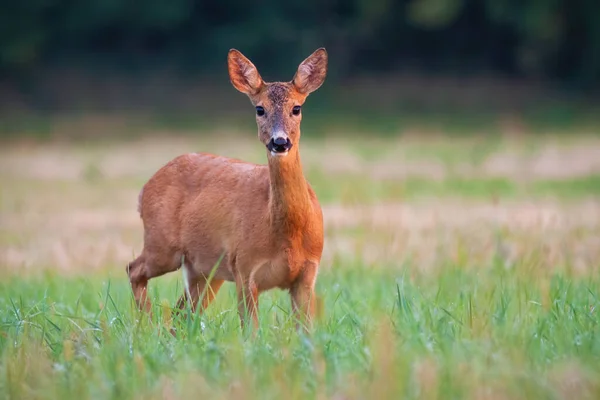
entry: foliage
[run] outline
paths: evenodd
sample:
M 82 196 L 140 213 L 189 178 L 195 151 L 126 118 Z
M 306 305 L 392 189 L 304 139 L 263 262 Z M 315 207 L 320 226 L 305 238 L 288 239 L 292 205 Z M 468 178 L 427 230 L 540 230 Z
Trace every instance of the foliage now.
M 583 0 L 483 0 L 339 0 L 288 2 L 265 0 L 254 2 L 227 0 L 216 2 L 185 0 L 150 0 L 141 6 L 133 2 L 114 0 L 93 0 L 82 2 L 67 0 L 34 0 L 23 2 L 3 1 L 0 17 L 0 70 L 7 72 L 21 71 L 54 62 L 69 62 L 73 60 L 109 63 L 136 68 L 152 63 L 176 65 L 196 70 L 221 68 L 227 49 L 236 47 L 249 54 L 268 68 L 290 67 L 297 62 L 298 54 L 305 54 L 319 46 L 326 46 L 335 56 L 334 71 L 341 74 L 364 73 L 403 66 L 423 69 L 467 71 L 489 69 L 512 74 L 570 79 L 589 84 L 597 82 L 600 72 L 600 28 L 595 18 L 599 11 L 598 2 Z

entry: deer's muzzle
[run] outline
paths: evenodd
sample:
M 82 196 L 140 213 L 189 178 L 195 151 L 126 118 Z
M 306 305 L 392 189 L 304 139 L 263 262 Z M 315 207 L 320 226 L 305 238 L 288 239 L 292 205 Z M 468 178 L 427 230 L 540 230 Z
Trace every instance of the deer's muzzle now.
M 278 136 L 271 139 L 267 145 L 267 149 L 271 152 L 276 154 L 280 154 L 288 152 L 292 146 L 291 141 L 286 137 Z

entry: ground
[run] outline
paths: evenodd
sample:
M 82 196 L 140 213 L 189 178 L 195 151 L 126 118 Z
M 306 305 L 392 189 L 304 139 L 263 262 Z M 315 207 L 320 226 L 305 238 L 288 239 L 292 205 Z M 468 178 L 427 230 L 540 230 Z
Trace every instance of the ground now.
M 326 231 L 325 246 L 317 288 L 320 299 L 319 318 L 311 336 L 295 332 L 286 293 L 274 291 L 260 297 L 261 327 L 256 338 L 240 330 L 233 285 L 226 285 L 206 314 L 172 321 L 171 308 L 182 291 L 180 272 L 150 282 L 156 313 L 150 322 L 135 312 L 124 267 L 142 248 L 142 225 L 136 210 L 138 190 L 154 171 L 175 156 L 189 151 L 206 151 L 263 163 L 266 153 L 252 130 L 247 135 L 207 129 L 197 135 L 155 132 L 126 140 L 98 135 L 83 139 L 37 140 L 11 137 L 0 145 L 0 393 L 9 398 L 177 398 L 209 396 L 213 398 L 491 398 L 597 398 L 600 394 L 600 288 L 600 137 L 584 132 L 539 135 L 508 125 L 500 132 L 456 136 L 411 130 L 380 136 L 349 132 L 301 139 L 303 167 L 323 206 Z M 168 333 L 172 322 L 178 325 L 177 338 Z

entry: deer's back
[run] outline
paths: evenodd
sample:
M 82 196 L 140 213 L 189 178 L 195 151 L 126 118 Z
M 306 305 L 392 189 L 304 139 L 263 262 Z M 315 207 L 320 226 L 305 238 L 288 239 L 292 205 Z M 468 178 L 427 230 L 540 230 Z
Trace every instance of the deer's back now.
M 185 224 L 196 223 L 197 215 L 207 215 L 211 218 L 205 218 L 205 222 L 214 221 L 226 226 L 232 222 L 232 210 L 260 200 L 266 205 L 268 198 L 268 167 L 204 153 L 192 153 L 179 156 L 174 159 L 158 170 L 144 186 L 140 195 L 140 214 L 148 228 L 160 227 L 165 230 L 167 224 L 179 232 Z

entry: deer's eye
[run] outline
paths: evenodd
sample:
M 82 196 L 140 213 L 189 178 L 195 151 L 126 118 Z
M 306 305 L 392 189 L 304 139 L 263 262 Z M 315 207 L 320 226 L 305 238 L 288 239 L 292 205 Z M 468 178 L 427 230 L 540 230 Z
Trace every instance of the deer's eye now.
M 300 114 L 301 110 L 301 106 L 294 106 L 292 110 L 293 115 L 297 115 L 296 116 Z
M 257 116 L 264 116 L 265 112 L 264 108 L 261 106 L 257 106 L 256 108 L 256 112 Z

